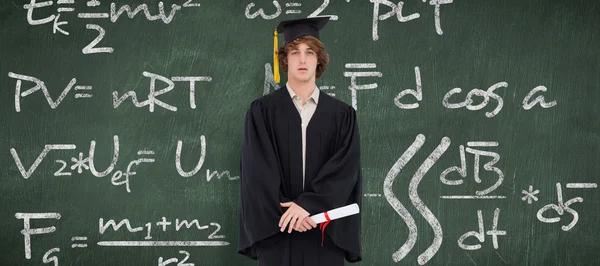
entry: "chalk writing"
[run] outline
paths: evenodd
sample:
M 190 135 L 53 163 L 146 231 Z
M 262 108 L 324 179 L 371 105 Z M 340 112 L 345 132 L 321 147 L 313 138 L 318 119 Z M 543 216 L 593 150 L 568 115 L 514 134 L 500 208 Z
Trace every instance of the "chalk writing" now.
M 497 147 L 499 142 L 491 141 L 479 141 L 475 142 L 473 141 L 467 143 L 466 152 L 470 153 L 474 155 L 474 166 L 473 170 L 475 183 L 482 183 L 480 176 L 480 165 L 481 157 L 488 157 L 492 159 L 483 165 L 483 169 L 489 172 L 493 172 L 497 177 L 493 185 L 485 189 L 476 191 L 474 196 L 469 197 L 465 196 L 443 196 L 440 198 L 451 199 L 455 199 L 460 198 L 464 199 L 469 198 L 476 199 L 491 193 L 501 185 L 504 178 L 504 174 L 502 170 L 494 165 L 500 160 L 500 156 L 498 153 L 472 148 L 470 147 Z M 462 184 L 467 175 L 467 167 L 465 153 L 465 149 L 463 145 L 459 145 L 460 158 L 461 164 L 460 166 L 453 166 L 446 169 L 440 174 L 440 181 L 445 184 L 454 186 Z M 457 172 L 462 178 L 450 180 L 446 176 L 453 172 Z M 493 198 L 506 198 L 503 196 L 497 196 Z
M 164 261 L 163 257 L 159 257 L 158 262 L 158 266 L 164 266 L 173 263 L 177 263 L 178 266 L 193 266 L 196 264 L 188 262 L 187 261 L 191 254 L 184 250 L 180 250 L 179 253 L 185 255 L 185 257 L 180 261 L 179 262 L 178 258 L 172 258 L 165 260 Z
M 567 213 L 571 214 L 572 218 L 571 222 L 566 225 L 561 226 L 562 231 L 568 231 L 574 227 L 577 223 L 579 219 L 579 215 L 577 211 L 570 207 L 573 203 L 579 203 L 583 202 L 583 197 L 575 197 L 566 201 L 566 203 L 563 199 L 563 194 L 562 187 L 561 183 L 556 183 L 557 204 L 550 204 L 546 205 L 538 210 L 536 216 L 538 220 L 544 223 L 556 223 L 560 221 L 563 214 Z M 566 188 L 595 188 L 597 187 L 596 183 L 569 183 Z M 544 214 L 545 213 L 550 210 L 554 210 L 560 217 L 550 217 Z
M 138 167 L 143 163 L 155 163 L 154 151 L 150 150 L 139 150 L 137 153 L 138 158 L 129 162 L 124 170 L 120 170 L 114 171 L 119 160 L 119 139 L 116 134 L 113 138 L 113 155 L 110 165 L 102 171 L 99 171 L 94 164 L 96 141 L 92 140 L 89 147 L 88 157 L 84 158 L 83 152 L 79 152 L 78 158 L 71 157 L 72 164 L 70 168 L 72 170 L 77 169 L 77 173 L 80 174 L 84 171 L 89 170 L 91 174 L 97 177 L 104 177 L 112 173 L 111 184 L 115 186 L 119 186 L 124 185 L 127 192 L 131 194 L 130 181 L 131 176 L 138 174 L 133 169 Z M 73 144 L 47 144 L 27 170 L 16 148 L 11 148 L 10 152 L 19 171 L 24 179 L 30 178 L 34 172 L 51 150 L 75 150 L 77 147 Z M 181 161 L 183 146 L 183 141 L 177 141 L 177 149 L 175 155 L 175 167 L 178 173 L 183 177 L 189 177 L 198 173 L 204 164 L 206 153 L 206 140 L 204 135 L 200 135 L 200 143 L 201 153 L 197 163 L 192 170 L 188 171 L 184 170 Z M 54 173 L 54 176 L 71 176 L 73 173 L 64 170 L 68 167 L 67 161 L 58 159 L 54 161 L 62 166 Z M 216 174 L 220 180 L 222 176 L 227 175 L 229 180 L 236 180 L 240 177 L 231 177 L 228 170 L 221 173 L 216 172 L 211 173 L 207 168 L 207 182 Z
M 86 20 L 93 19 L 109 19 L 113 24 L 120 18 L 122 14 L 126 13 L 129 18 L 133 19 L 138 13 L 143 12 L 148 21 L 160 20 L 167 25 L 174 19 L 176 12 L 184 8 L 195 7 L 199 7 L 201 3 L 197 3 L 192 0 L 188 0 L 181 5 L 176 4 L 172 4 L 170 8 L 170 12 L 166 13 L 163 1 L 158 2 L 158 9 L 159 11 L 157 15 L 151 15 L 147 4 L 142 4 L 133 9 L 128 5 L 122 5 L 117 8 L 117 4 L 113 2 L 110 5 L 110 13 L 105 13 L 83 12 L 77 13 L 77 18 Z M 53 34 L 60 33 L 66 35 L 70 34 L 65 28 L 60 26 L 68 25 L 68 21 L 60 21 L 61 14 L 67 12 L 76 12 L 75 7 L 63 7 L 66 5 L 73 5 L 76 3 L 72 0 L 60 0 L 56 2 L 59 7 L 57 9 L 57 14 L 53 14 L 41 19 L 34 19 L 34 10 L 48 7 L 53 5 L 53 1 L 36 2 L 38 0 L 31 0 L 29 4 L 22 5 L 27 12 L 27 21 L 30 25 L 35 26 L 41 25 L 53 22 Z M 105 32 L 104 28 L 97 24 L 86 24 L 86 29 L 97 31 L 99 34 L 93 41 L 82 49 L 82 54 L 105 53 L 111 53 L 115 50 L 111 47 L 94 47 L 105 37 Z M 96 8 L 100 6 L 100 1 L 87 1 L 87 7 L 92 8 Z
M 484 233 L 484 225 L 481 210 L 477 210 L 478 224 L 478 231 L 470 231 L 462 235 L 458 240 L 458 246 L 465 250 L 477 250 L 481 248 L 481 244 L 470 245 L 463 243 L 470 237 L 474 237 L 481 243 L 483 243 L 485 239 L 485 234 L 492 236 L 492 242 L 494 250 L 499 248 L 498 239 L 498 235 L 506 236 L 507 232 L 503 230 L 498 230 L 498 221 L 500 212 L 500 208 L 496 208 L 494 212 L 493 220 L 492 225 L 492 229 Z
M 528 191 L 524 190 L 522 190 L 522 194 L 524 194 L 524 196 L 522 198 L 523 201 L 527 201 L 528 204 L 531 204 L 533 200 L 534 201 L 538 201 L 538 199 L 535 195 L 539 193 L 539 190 L 533 190 L 533 186 L 531 184 Z
M 228 246 L 230 242 L 215 239 L 223 239 L 227 236 L 218 233 L 222 230 L 221 225 L 215 222 L 210 222 L 205 225 L 200 225 L 198 219 L 188 220 L 176 218 L 176 219 L 163 218 L 155 224 L 164 232 L 169 228 L 179 231 L 183 228 L 186 230 L 196 230 L 200 231 L 207 230 L 211 232 L 206 238 L 210 240 L 196 241 L 181 240 L 171 241 L 152 241 L 151 230 L 153 223 L 148 221 L 145 225 L 147 230 L 145 240 L 141 241 L 99 241 L 95 244 L 100 247 L 156 247 L 171 246 L 184 247 L 188 246 L 197 247 L 213 247 Z M 44 213 L 23 213 L 19 212 L 15 214 L 15 218 L 23 220 L 23 229 L 21 233 L 24 237 L 24 245 L 25 259 L 32 259 L 32 241 L 31 237 L 35 235 L 39 237 L 42 235 L 53 233 L 57 231 L 57 226 L 52 226 L 37 228 L 32 228 L 31 225 L 32 220 L 52 219 L 61 219 L 61 214 L 52 212 Z M 107 230 L 112 227 L 112 232 L 118 232 L 122 226 L 131 233 L 143 232 L 144 227 L 133 227 L 128 219 L 123 219 L 117 223 L 112 218 L 105 223 L 104 218 L 98 218 L 98 231 L 100 235 L 105 236 L 109 234 Z M 54 247 L 45 252 L 42 258 L 43 263 L 53 263 L 54 266 L 59 264 L 59 258 L 60 248 Z M 89 237 L 85 236 L 73 236 L 70 241 L 75 243 L 70 247 L 81 249 L 90 248 L 87 243 Z M 177 262 L 178 260 L 169 259 L 165 261 L 161 256 L 158 260 L 159 265 L 166 265 L 172 262 Z M 182 254 L 188 254 L 186 258 L 179 263 L 184 263 L 189 255 L 187 252 L 179 252 Z M 121 237 L 122 234 L 115 234 Z
M 471 111 L 478 111 L 488 106 L 488 104 L 496 104 L 494 109 L 485 113 L 486 117 L 490 118 L 494 117 L 500 113 L 504 105 L 504 99 L 495 91 L 504 88 L 508 88 L 508 83 L 504 81 L 500 81 L 490 86 L 487 90 L 483 90 L 475 88 L 468 92 L 463 100 L 454 98 L 459 97 L 462 89 L 458 87 L 452 89 L 445 94 L 442 100 L 442 105 L 448 109 L 456 109 L 465 108 Z M 395 97 L 393 101 L 396 106 L 401 109 L 415 109 L 420 107 L 420 102 L 424 100 L 421 76 L 421 70 L 417 65 L 414 69 L 416 84 L 414 89 L 407 89 L 403 90 Z M 551 108 L 557 105 L 557 101 L 546 102 L 544 95 L 539 95 L 533 100 L 530 99 L 539 92 L 546 92 L 549 90 L 544 86 L 540 85 L 531 90 L 524 98 L 522 105 L 523 109 L 529 110 L 538 105 L 544 109 Z M 402 99 L 411 94 L 415 100 L 410 99 Z M 482 97 L 482 102 L 476 103 L 476 97 Z
M 356 110 L 358 110 L 357 91 L 360 90 L 370 90 L 374 89 L 378 87 L 377 83 L 375 83 L 360 85 L 357 84 L 357 77 L 382 77 L 382 73 L 378 71 L 367 71 L 361 72 L 349 71 L 345 71 L 344 74 L 345 77 L 351 77 L 351 84 L 348 89 L 351 91 L 352 107 Z M 357 69 L 364 68 L 371 69 L 376 68 L 376 63 L 348 63 L 344 65 L 348 69 Z
M 129 98 L 130 98 L 135 107 L 141 107 L 148 106 L 150 112 L 154 112 L 155 105 L 159 106 L 167 110 L 175 112 L 177 111 L 177 107 L 168 104 L 158 99 L 157 97 L 166 93 L 174 89 L 175 85 L 174 82 L 189 82 L 190 102 L 190 106 L 192 109 L 196 109 L 195 96 L 195 82 L 200 81 L 205 81 L 210 82 L 213 78 L 205 76 L 198 76 L 180 77 L 178 76 L 169 78 L 156 74 L 144 71 L 143 76 L 150 78 L 150 86 L 147 100 L 140 102 L 137 100 L 136 91 L 129 91 L 119 97 L 118 91 L 113 91 L 113 106 L 115 109 L 120 106 L 122 102 Z M 167 85 L 166 87 L 156 91 L 156 83 L 157 79 Z
M 397 5 L 392 2 L 387 0 L 370 0 L 373 5 L 372 33 L 372 40 L 376 42 L 379 38 L 378 30 L 379 28 L 379 22 L 391 18 L 394 14 L 399 22 L 407 22 L 416 19 L 420 17 L 420 13 L 414 13 L 406 16 L 402 13 L 404 5 L 404 1 L 399 1 Z M 437 34 L 442 35 L 443 33 L 441 25 L 440 12 L 440 6 L 444 4 L 449 4 L 453 3 L 453 0 L 430 0 L 428 4 L 434 6 L 434 11 L 435 29 Z M 384 14 L 380 14 L 380 4 L 391 8 L 391 10 Z M 426 3 L 426 0 L 422 1 Z
M 408 190 L 409 197 L 413 205 L 431 226 L 434 232 L 434 238 L 432 244 L 422 253 L 418 256 L 417 261 L 420 265 L 424 265 L 436 254 L 440 247 L 443 239 L 443 231 L 441 225 L 435 216 L 419 197 L 417 190 L 419 184 L 424 176 L 447 149 L 450 144 L 450 138 L 444 137 L 436 148 L 420 166 L 411 179 Z M 405 207 L 397 200 L 392 191 L 392 185 L 395 178 L 405 165 L 421 148 L 425 141 L 425 135 L 419 134 L 413 143 L 403 154 L 392 167 L 385 180 L 384 185 L 384 195 L 390 204 L 406 223 L 409 229 L 409 237 L 402 247 L 391 256 L 395 263 L 403 259 L 413 247 L 417 239 L 417 227 L 415 221 Z
M 246 18 L 250 19 L 254 19 L 259 16 L 263 19 L 267 20 L 271 20 L 277 18 L 283 13 L 282 5 L 276 0 L 272 2 L 272 7 L 268 7 L 267 11 L 262 7 L 256 9 L 256 3 L 250 3 L 246 5 L 244 14 Z M 330 20 L 338 20 L 338 15 L 329 15 L 321 14 L 329 4 L 331 0 L 323 0 L 323 3 L 315 10 L 307 16 L 307 18 L 320 17 L 330 17 Z M 302 3 L 296 2 L 288 2 L 284 5 L 286 9 L 285 12 L 286 15 L 295 14 L 302 14 L 301 6 L 302 8 Z
M 130 98 L 135 107 L 143 107 L 148 106 L 150 112 L 154 112 L 156 105 L 170 111 L 177 112 L 177 107 L 161 101 L 158 97 L 167 93 L 175 88 L 175 82 L 185 82 L 189 83 L 189 104 L 191 109 L 196 109 L 196 82 L 209 82 L 213 79 L 208 76 L 176 76 L 169 78 L 157 74 L 144 71 L 141 75 L 150 78 L 148 100 L 139 102 L 135 91 L 129 91 L 120 96 L 118 91 L 113 91 L 113 108 L 118 108 L 123 102 Z M 56 109 L 62 102 L 73 88 L 76 92 L 82 91 L 74 95 L 75 99 L 84 99 L 91 98 L 93 95 L 87 91 L 92 90 L 92 86 L 74 86 L 77 81 L 74 77 L 58 97 L 54 100 L 44 82 L 40 79 L 35 77 L 9 72 L 8 76 L 12 78 L 17 79 L 15 89 L 15 110 L 21 113 L 21 107 L 22 99 L 38 91 L 42 91 L 49 105 L 52 109 Z M 22 92 L 22 81 L 33 82 L 34 86 Z M 156 90 L 158 80 L 167 86 L 158 90 Z
M 90 98 L 94 95 L 86 91 L 92 90 L 92 86 L 74 86 L 77 81 L 75 78 L 72 78 L 65 88 L 56 100 L 52 99 L 48 89 L 43 81 L 35 77 L 9 72 L 8 76 L 12 78 L 17 79 L 15 89 L 15 109 L 17 112 L 21 112 L 21 99 L 32 94 L 37 91 L 41 90 L 47 101 L 49 105 L 52 109 L 56 109 L 72 89 L 76 91 L 85 91 L 81 93 L 77 93 L 73 96 L 77 99 L 80 98 Z M 23 92 L 21 87 L 23 81 L 26 81 L 35 83 L 35 86 L 34 86 L 24 91 Z

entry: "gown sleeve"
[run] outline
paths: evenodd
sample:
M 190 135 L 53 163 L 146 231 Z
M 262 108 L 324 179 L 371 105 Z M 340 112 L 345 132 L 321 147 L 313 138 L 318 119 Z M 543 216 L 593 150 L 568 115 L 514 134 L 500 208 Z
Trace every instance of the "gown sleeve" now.
M 344 113 L 343 111 L 340 126 L 335 130 L 339 130 L 339 138 L 334 155 L 325 163 L 311 183 L 314 191 L 304 192 L 293 201 L 312 215 L 350 204 L 348 201 L 357 195 L 350 195 L 354 190 L 356 193 L 355 187 L 360 180 L 360 140 L 355 110 L 350 106 Z
M 260 101 L 256 100 L 251 105 L 246 115 L 244 126 L 244 135 L 241 158 L 239 230 L 238 253 L 257 260 L 256 247 L 258 242 L 276 234 L 279 232 L 278 222 L 283 213 L 279 201 L 281 196 L 280 191 L 281 174 L 277 157 L 271 136 L 267 129 L 268 113 L 265 106 Z

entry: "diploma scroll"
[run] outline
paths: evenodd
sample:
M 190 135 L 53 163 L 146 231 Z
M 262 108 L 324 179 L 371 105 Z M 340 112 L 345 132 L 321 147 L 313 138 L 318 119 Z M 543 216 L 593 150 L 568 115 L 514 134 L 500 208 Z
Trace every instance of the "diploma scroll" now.
M 359 213 L 359 206 L 355 203 L 349 205 L 334 209 L 331 210 L 326 212 L 331 220 L 335 220 L 341 218 L 353 215 Z M 315 223 L 319 224 L 327 221 L 326 217 L 325 212 L 321 213 L 310 216 L 310 217 Z

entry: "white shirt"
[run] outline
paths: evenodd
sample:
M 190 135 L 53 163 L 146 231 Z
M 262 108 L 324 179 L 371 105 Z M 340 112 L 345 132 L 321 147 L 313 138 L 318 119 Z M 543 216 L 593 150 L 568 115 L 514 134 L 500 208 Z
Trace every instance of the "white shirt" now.
M 320 91 L 316 86 L 310 97 L 306 101 L 306 102 L 303 106 L 301 97 L 296 94 L 290 87 L 288 83 L 286 83 L 287 89 L 301 117 L 302 122 L 301 126 L 302 134 L 302 151 L 303 173 L 303 190 L 304 188 L 305 179 L 306 153 L 306 129 L 309 122 L 315 112 L 318 102 Z

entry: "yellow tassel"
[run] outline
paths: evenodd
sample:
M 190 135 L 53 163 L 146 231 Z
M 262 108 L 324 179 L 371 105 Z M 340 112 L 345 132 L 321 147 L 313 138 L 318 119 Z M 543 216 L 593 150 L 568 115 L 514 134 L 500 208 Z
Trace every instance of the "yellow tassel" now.
M 276 29 L 274 32 L 274 81 L 277 83 L 281 82 L 280 81 L 279 65 L 278 60 L 278 33 Z

